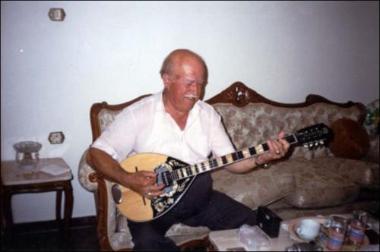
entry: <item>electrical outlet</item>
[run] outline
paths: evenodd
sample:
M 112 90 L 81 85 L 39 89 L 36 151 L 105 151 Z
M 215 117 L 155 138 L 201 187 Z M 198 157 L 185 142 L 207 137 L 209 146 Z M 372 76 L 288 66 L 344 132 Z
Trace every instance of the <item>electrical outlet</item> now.
M 60 132 L 51 132 L 49 135 L 48 139 L 51 144 L 60 144 L 64 142 L 65 137 L 62 131 L 58 131 Z

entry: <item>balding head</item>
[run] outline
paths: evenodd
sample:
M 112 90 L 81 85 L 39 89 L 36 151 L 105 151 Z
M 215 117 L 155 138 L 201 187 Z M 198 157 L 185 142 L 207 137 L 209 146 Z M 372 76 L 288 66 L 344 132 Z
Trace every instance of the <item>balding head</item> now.
M 165 58 L 160 71 L 161 78 L 164 74 L 172 75 L 174 73 L 174 69 L 176 66 L 180 66 L 184 63 L 188 61 L 196 61 L 200 64 L 202 65 L 204 71 L 204 75 L 203 77 L 205 82 L 207 82 L 208 74 L 207 66 L 206 65 L 202 57 L 194 52 L 190 50 L 186 49 L 178 49 L 173 51 Z

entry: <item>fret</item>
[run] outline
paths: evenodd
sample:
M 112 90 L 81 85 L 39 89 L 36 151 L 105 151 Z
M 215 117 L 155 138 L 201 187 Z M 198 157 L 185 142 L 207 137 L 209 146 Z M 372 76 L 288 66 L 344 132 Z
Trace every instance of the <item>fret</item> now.
M 222 166 L 225 164 L 222 162 L 222 158 L 220 157 L 218 157 L 214 160 L 216 160 L 217 166 L 217 167 Z
M 218 161 L 215 157 L 213 160 L 213 167 L 211 168 L 215 168 L 219 166 Z
M 231 154 L 233 161 L 239 160 L 238 159 L 238 157 L 236 152 L 232 153 Z
M 232 157 L 232 154 L 228 154 L 225 156 L 227 160 L 227 163 L 232 163 L 234 161 Z
M 202 161 L 201 166 L 202 171 L 206 171 L 205 163 L 203 162 Z
M 181 174 L 181 169 L 177 169 L 176 171 L 178 176 L 178 179 L 182 179 L 183 177 L 182 172 Z
M 263 145 L 259 145 L 255 147 L 256 153 L 258 154 L 262 154 L 264 151 Z
M 182 169 L 178 169 L 180 173 L 180 178 L 184 178 L 185 176 Z
M 227 164 L 228 162 L 226 156 L 223 156 L 221 157 L 222 161 L 223 164 Z
M 183 170 L 185 174 L 185 177 L 187 177 L 191 176 L 191 172 L 190 174 L 188 169 L 187 168 L 187 167 L 184 167 L 180 169 L 184 169 Z
M 197 174 L 201 172 L 200 171 L 198 164 L 195 164 L 194 166 Z
M 210 170 L 210 166 L 208 162 L 203 162 L 205 168 L 205 172 L 206 171 Z
M 263 143 L 265 144 L 262 144 L 264 152 L 269 150 L 269 147 L 267 143 Z
M 238 151 L 237 153 L 236 151 L 236 154 L 238 158 L 238 160 L 245 158 L 244 157 L 242 151 Z
M 248 149 L 246 148 L 245 147 L 242 151 L 244 158 L 248 158 L 251 157 L 251 156 Z
M 196 168 L 195 170 L 196 165 L 191 165 L 190 168 L 191 166 L 191 170 L 193 174 L 197 174 Z
M 257 154 L 256 149 L 255 151 L 255 147 L 252 147 L 248 148 L 250 155 L 253 156 Z
M 213 159 L 209 159 L 208 162 L 209 167 L 213 167 Z
M 216 159 L 211 159 L 210 158 L 209 163 L 210 168 L 214 168 L 218 166 Z
M 182 168 L 181 169 L 184 175 L 184 177 L 188 177 L 188 175 L 186 169 Z
M 190 177 L 191 176 L 195 174 L 193 173 L 190 166 L 186 166 L 186 170 L 189 175 L 190 173 Z

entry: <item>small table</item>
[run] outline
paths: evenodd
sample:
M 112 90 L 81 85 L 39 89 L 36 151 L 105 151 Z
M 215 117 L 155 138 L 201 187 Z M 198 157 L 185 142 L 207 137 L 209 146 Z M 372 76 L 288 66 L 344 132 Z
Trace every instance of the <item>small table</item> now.
M 62 191 L 65 195 L 64 212 L 64 228 L 66 238 L 69 232 L 69 224 L 71 220 L 73 205 L 73 195 L 71 181 L 73 177 L 70 168 L 62 158 L 45 158 L 39 160 L 35 167 L 32 168 L 19 166 L 19 164 L 15 161 L 1 161 L 1 202 L 3 206 L 4 216 L 2 216 L 2 220 L 4 220 L 4 233 L 11 231 L 13 224 L 13 219 L 11 203 L 11 198 L 14 194 L 27 193 L 32 193 L 56 191 L 56 219 L 62 228 L 61 210 L 62 200 Z

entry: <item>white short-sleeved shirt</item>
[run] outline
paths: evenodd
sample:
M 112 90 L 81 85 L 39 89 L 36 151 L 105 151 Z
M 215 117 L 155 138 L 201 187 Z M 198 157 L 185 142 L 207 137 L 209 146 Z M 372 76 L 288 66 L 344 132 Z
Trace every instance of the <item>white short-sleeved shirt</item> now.
M 114 121 L 105 129 L 92 145 L 92 147 L 100 149 L 104 151 L 120 162 L 129 155 L 135 153 L 158 153 L 170 156 L 188 163 L 193 164 L 206 160 L 208 156 L 212 153 L 217 156 L 225 155 L 234 151 L 233 146 L 222 124 L 220 115 L 208 104 L 202 101 L 198 101 L 191 110 L 186 124 L 185 129 L 181 130 L 172 117 L 165 111 L 162 96 L 162 91 L 139 101 L 126 108 L 116 116 Z

